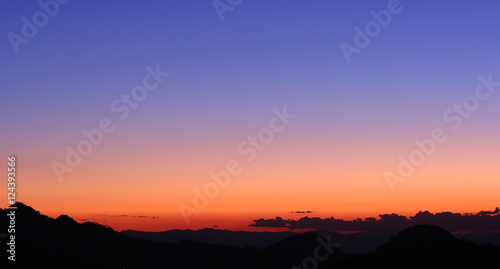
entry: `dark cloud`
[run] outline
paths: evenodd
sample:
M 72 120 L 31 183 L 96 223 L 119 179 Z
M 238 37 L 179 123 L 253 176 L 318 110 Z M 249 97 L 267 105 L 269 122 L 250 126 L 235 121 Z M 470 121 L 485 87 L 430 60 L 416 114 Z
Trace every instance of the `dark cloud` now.
M 301 214 L 309 214 L 314 212 L 312 211 L 290 211 L 290 213 Z
M 480 215 L 491 215 L 498 214 L 500 212 L 500 208 L 498 207 L 496 207 L 495 211 L 481 211 L 477 214 Z
M 268 219 L 266 220 L 262 218 L 258 220 L 254 220 L 255 224 L 256 225 L 252 224 L 248 226 L 261 227 L 285 227 L 288 223 L 289 225 L 289 220 L 285 220 L 280 217 L 276 217 L 275 219 Z
M 433 214 L 428 211 L 421 211 L 414 216 L 407 218 L 406 216 L 395 214 L 381 214 L 378 219 L 372 217 L 363 219 L 359 218 L 351 221 L 347 221 L 342 219 L 309 217 L 303 217 L 298 220 L 286 220 L 280 217 L 273 219 L 258 219 L 248 226 L 255 227 L 287 227 L 291 230 L 298 229 L 325 229 L 333 231 L 363 231 L 382 228 L 387 229 L 403 229 L 409 226 L 420 224 L 430 224 L 440 226 L 452 232 L 459 231 L 491 231 L 500 229 L 500 209 L 497 207 L 495 211 L 482 211 L 476 214 L 464 214 L 448 212 L 444 212 Z
M 126 217 L 143 218 L 148 218 L 157 219 L 160 217 L 158 216 L 152 216 L 136 215 L 100 215 L 98 216 L 114 217 Z

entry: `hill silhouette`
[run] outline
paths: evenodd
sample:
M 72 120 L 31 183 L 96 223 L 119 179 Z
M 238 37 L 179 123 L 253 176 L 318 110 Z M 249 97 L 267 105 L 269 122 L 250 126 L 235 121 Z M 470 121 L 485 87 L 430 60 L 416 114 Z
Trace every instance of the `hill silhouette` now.
M 218 230 L 209 228 L 198 230 L 178 230 L 178 229 L 159 232 L 146 232 L 130 230 L 127 230 L 120 232 L 128 236 L 141 238 L 159 242 L 174 243 L 184 239 L 208 243 L 230 245 L 243 247 L 249 245 L 264 248 L 272 245 L 279 241 L 297 234 L 292 232 L 248 232 L 238 231 Z
M 352 235 L 327 234 L 323 231 L 294 234 L 265 247 L 246 246 L 242 247 L 217 244 L 181 239 L 174 243 L 157 242 L 139 238 L 130 237 L 109 227 L 90 222 L 78 223 L 68 216 L 62 215 L 55 219 L 43 215 L 34 209 L 21 203 L 16 203 L 16 260 L 14 264 L 7 259 L 6 244 L 1 243 L 2 258 L 0 262 L 0 268 L 178 268 L 275 268 L 304 268 L 308 261 L 310 266 L 314 263 L 319 268 L 472 268 L 497 268 L 497 262 L 500 255 L 500 247 L 492 245 L 480 245 L 453 236 L 449 231 L 434 225 L 417 225 L 406 229 L 394 236 L 372 253 L 358 255 L 345 253 L 338 247 L 336 239 L 346 240 Z M 368 242 L 373 234 L 367 233 L 357 238 L 356 243 Z M 0 213 L 0 222 L 4 225 L 8 224 L 7 211 L 2 209 Z M 321 261 L 313 260 L 314 255 L 319 253 L 326 259 Z M 214 230 L 208 229 L 202 232 L 210 233 Z
M 147 232 L 127 230 L 121 232 L 125 235 L 159 242 L 170 243 L 175 243 L 181 240 L 186 240 L 198 241 L 208 243 L 235 246 L 252 246 L 265 248 L 294 235 L 299 234 L 295 232 L 253 232 L 239 231 L 217 230 L 208 228 L 199 230 L 172 230 L 160 232 Z M 335 242 L 341 244 L 341 250 L 346 253 L 357 254 L 361 254 L 373 252 L 378 248 L 388 241 L 400 231 L 391 229 L 382 229 L 378 228 L 363 232 L 348 234 L 343 234 L 326 230 L 312 230 L 311 232 L 323 237 L 332 236 Z M 457 238 L 470 240 L 478 244 L 486 244 L 491 243 L 500 246 L 500 233 L 486 232 L 472 232 L 468 233 L 455 235 Z
M 337 264 L 335 268 L 442 268 L 498 268 L 498 259 L 500 256 L 500 248 L 491 244 L 487 245 L 478 245 L 470 241 L 461 240 L 452 235 L 449 231 L 434 225 L 417 225 L 405 229 L 373 253 L 352 257 L 345 260 Z
M 55 219 L 42 215 L 32 208 L 21 203 L 16 203 L 16 255 L 15 268 L 128 268 L 276 268 L 290 268 L 295 262 L 299 263 L 305 258 L 311 255 L 318 245 L 317 240 L 318 236 L 311 234 L 299 234 L 287 239 L 287 244 L 275 244 L 267 248 L 249 247 L 238 247 L 183 240 L 171 244 L 130 237 L 115 231 L 109 227 L 90 222 L 79 224 L 69 217 L 62 215 Z M 2 258 L 0 262 L 0 268 L 12 268 L 13 263 L 7 259 L 6 244 L 2 244 Z M 0 211 L 0 221 L 6 228 L 8 221 L 5 209 Z M 344 254 L 336 250 L 335 255 L 337 260 L 342 259 Z M 325 263 L 319 268 L 324 268 Z

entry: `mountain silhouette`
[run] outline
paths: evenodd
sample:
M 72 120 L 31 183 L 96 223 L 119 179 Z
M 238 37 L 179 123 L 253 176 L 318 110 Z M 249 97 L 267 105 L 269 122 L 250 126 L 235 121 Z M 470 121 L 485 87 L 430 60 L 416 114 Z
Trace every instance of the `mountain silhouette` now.
M 255 232 L 237 231 L 219 230 L 207 228 L 199 230 L 173 230 L 158 232 L 146 232 L 130 230 L 121 231 L 125 235 L 159 242 L 170 243 L 175 243 L 181 240 L 189 240 L 215 244 L 219 244 L 233 246 L 254 246 L 262 248 L 266 248 L 289 237 L 299 234 L 295 232 Z M 335 242 L 341 244 L 341 250 L 346 253 L 357 254 L 361 254 L 373 252 L 401 231 L 396 230 L 379 228 L 363 232 L 348 234 L 343 234 L 326 230 L 312 230 L 311 232 L 325 238 L 329 235 L 333 237 Z M 469 240 L 478 244 L 492 244 L 500 246 L 500 233 L 486 232 L 470 232 L 468 233 L 455 235 L 457 238 Z
M 383 268 L 497 268 L 497 262 L 500 255 L 500 247 L 491 244 L 481 245 L 455 237 L 446 230 L 437 226 L 429 225 L 419 225 L 408 228 L 394 236 L 387 242 L 371 253 L 358 255 L 345 253 L 342 245 L 335 244 L 340 240 L 345 242 L 351 237 L 358 245 L 370 240 L 370 232 L 363 235 L 343 235 L 322 231 L 294 234 L 265 247 L 248 246 L 240 247 L 182 239 L 171 243 L 159 242 L 127 236 L 114 230 L 110 227 L 91 222 L 79 223 L 66 215 L 61 215 L 55 219 L 43 215 L 32 208 L 21 203 L 16 203 L 16 262 L 7 260 L 6 244 L 2 242 L 0 268 L 128 268 L 215 268 L 219 269 L 230 268 L 257 268 L 261 269 L 300 268 Z M 0 222 L 7 227 L 9 221 L 7 214 L 10 209 L 1 209 L 0 214 Z M 224 234 L 230 237 L 230 231 L 216 231 L 219 235 Z M 211 233 L 216 230 L 206 229 L 201 233 Z M 323 258 L 320 262 L 314 257 L 318 254 Z M 249 234 L 243 234 L 242 238 L 246 238 Z
M 443 268 L 498 268 L 498 259 L 500 256 L 500 247 L 491 244 L 487 245 L 478 245 L 470 241 L 459 240 L 448 231 L 438 226 L 425 224 L 408 227 L 382 246 L 373 253 L 361 255 L 349 258 L 339 263 L 336 268 Z
M 292 232 L 255 232 L 233 231 L 206 228 L 199 230 L 178 230 L 178 229 L 159 232 L 146 232 L 130 230 L 127 230 L 120 232 L 128 236 L 146 239 L 154 241 L 169 243 L 174 243 L 184 239 L 209 243 L 244 247 L 245 246 L 255 246 L 263 248 L 268 247 L 279 241 L 297 234 Z
M 317 241 L 318 235 L 310 234 L 301 234 L 286 239 L 287 244 L 275 244 L 267 248 L 229 246 L 199 242 L 188 240 L 182 240 L 171 244 L 130 237 L 115 231 L 110 227 L 90 222 L 78 223 L 66 215 L 62 215 L 55 219 L 42 215 L 32 208 L 21 203 L 16 203 L 16 259 L 15 263 L 7 259 L 6 244 L 2 244 L 2 258 L 0 262 L 0 268 L 11 268 L 14 263 L 16 268 L 128 268 L 266 268 L 290 268 L 295 262 L 299 263 L 307 257 L 312 255 L 318 245 Z M 0 222 L 8 227 L 7 209 L 0 211 Z M 338 258 L 343 255 L 340 250 L 335 253 Z M 324 268 L 325 264 L 317 268 Z M 293 252 L 289 253 L 292 248 Z

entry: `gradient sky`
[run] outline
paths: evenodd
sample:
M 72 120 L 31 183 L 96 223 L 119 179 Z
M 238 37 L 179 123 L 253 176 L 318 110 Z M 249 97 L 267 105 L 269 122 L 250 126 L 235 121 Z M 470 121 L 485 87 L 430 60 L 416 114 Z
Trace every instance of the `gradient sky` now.
M 498 33 L 500 1 L 400 1 L 401 13 L 392 15 L 390 23 L 347 63 L 339 45 L 344 42 L 354 45 L 355 27 L 361 28 L 374 19 L 369 11 L 387 9 L 388 1 L 283 1 L 245 0 L 220 20 L 211 1 L 72 1 L 64 5 L 15 53 L 7 34 L 22 35 L 23 16 L 30 21 L 42 8 L 34 1 L 3 1 L 0 5 L 0 92 L 2 172 L 6 170 L 6 156 L 14 154 L 18 157 L 17 199 L 53 217 L 64 214 L 109 225 L 116 229 L 160 230 L 213 227 L 242 230 L 256 218 L 298 218 L 304 216 L 288 212 L 298 210 L 314 211 L 308 216 L 345 218 L 368 217 L 384 213 L 413 214 L 421 210 L 464 212 L 491 210 L 500 205 L 500 88 L 479 104 L 479 108 L 455 130 L 443 118 L 443 113 L 473 94 L 479 82 L 478 77 L 492 75 L 493 81 L 500 81 L 500 37 Z M 442 128 L 448 137 L 404 183 L 397 184 L 392 193 L 383 175 L 387 171 L 397 172 L 399 155 L 407 158 L 416 147 L 413 140 L 430 138 L 433 128 Z M 60 182 L 51 165 L 54 161 L 65 163 L 66 145 L 74 148 L 84 137 L 81 130 L 97 128 L 102 118 L 110 118 L 116 128 Z M 192 205 L 194 187 L 200 189 L 211 181 L 208 173 L 223 170 L 229 160 L 236 160 L 243 170 L 186 225 L 179 209 L 180 204 Z M 147 65 L 171 74 L 122 121 L 110 108 L 113 101 L 143 82 Z M 238 145 L 268 126 L 275 109 L 283 109 L 297 116 L 250 162 L 237 151 Z M 118 217 L 118 215 L 155 216 L 160 218 Z M 7 188 L 1 188 L 2 198 L 7 196 Z M 2 199 L 1 206 L 6 208 L 8 200 Z

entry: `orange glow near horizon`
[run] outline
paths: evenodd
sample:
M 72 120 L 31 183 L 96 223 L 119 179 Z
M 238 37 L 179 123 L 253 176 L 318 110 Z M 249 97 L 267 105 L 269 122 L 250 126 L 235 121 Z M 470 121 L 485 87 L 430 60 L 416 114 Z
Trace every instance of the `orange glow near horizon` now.
M 255 219 L 281 217 L 285 219 L 298 219 L 306 215 L 288 213 L 292 211 L 312 211 L 309 217 L 332 217 L 350 220 L 394 213 L 407 216 L 427 210 L 433 213 L 448 211 L 459 213 L 476 213 L 482 210 L 491 210 L 500 205 L 498 194 L 500 189 L 500 172 L 495 157 L 499 154 L 492 150 L 491 142 L 458 137 L 469 143 L 457 148 L 455 140 L 444 144 L 420 166 L 415 168 L 414 174 L 401 183 L 396 184 L 396 192 L 391 192 L 383 175 L 386 170 L 396 171 L 398 166 L 397 156 L 405 156 L 416 148 L 411 145 L 404 150 L 396 146 L 388 147 L 384 144 L 355 148 L 345 153 L 329 146 L 302 146 L 303 138 L 284 136 L 258 154 L 254 161 L 249 162 L 233 148 L 227 147 L 218 153 L 217 146 L 195 155 L 186 151 L 175 158 L 168 152 L 153 152 L 149 155 L 117 154 L 116 141 L 98 149 L 79 166 L 66 175 L 64 182 L 59 182 L 50 166 L 53 156 L 40 157 L 40 153 L 18 152 L 18 172 L 17 199 L 51 217 L 65 214 L 77 220 L 87 219 L 121 230 L 130 229 L 150 231 L 161 231 L 171 229 L 198 229 L 216 227 L 234 230 L 256 230 L 247 226 Z M 222 171 L 229 160 L 238 161 L 242 172 L 232 177 L 226 188 L 219 188 L 217 195 L 209 200 L 209 205 L 189 217 L 190 223 L 186 224 L 179 210 L 180 203 L 193 207 L 194 188 L 201 191 L 209 183 L 214 182 L 208 173 Z M 147 217 L 115 217 L 120 215 L 141 216 Z M 37 158 L 44 158 L 45 162 L 37 162 Z M 6 190 L 2 188 L 1 193 L 6 196 Z M 3 207 L 8 206 L 4 199 Z M 7 164 L 2 163 L 3 170 Z

